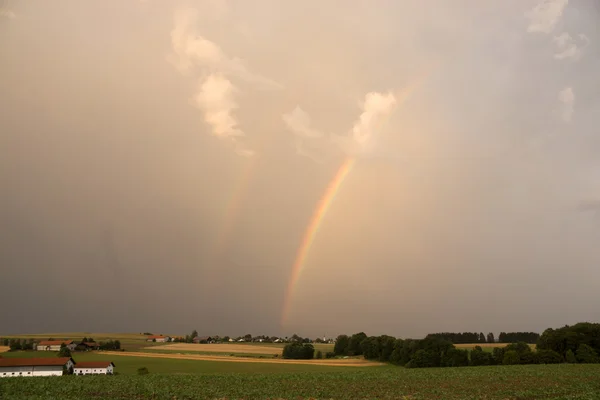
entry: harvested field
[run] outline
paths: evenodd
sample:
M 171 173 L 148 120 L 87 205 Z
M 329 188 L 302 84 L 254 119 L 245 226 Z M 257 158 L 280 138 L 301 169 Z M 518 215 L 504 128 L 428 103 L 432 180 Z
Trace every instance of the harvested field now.
M 159 358 L 186 360 L 213 361 L 258 363 L 299 364 L 321 366 L 367 367 L 370 366 L 380 366 L 385 364 L 376 362 L 372 362 L 362 359 L 355 359 L 351 358 L 345 359 L 324 359 L 302 360 L 270 359 L 247 358 L 215 355 L 214 356 L 206 355 L 180 354 L 169 354 L 155 353 L 133 352 L 102 351 L 102 355 L 108 355 L 134 357 Z
M 509 344 L 507 343 L 474 343 L 470 344 L 457 344 L 453 345 L 457 348 L 462 349 L 472 349 L 477 346 L 480 346 L 482 349 L 491 348 L 489 349 L 498 347 L 499 348 L 505 347 Z M 529 346 L 533 349 L 537 348 L 535 344 L 530 344 Z
M 160 346 L 155 346 L 143 348 L 147 350 L 163 350 L 187 352 L 189 351 L 200 352 L 208 352 L 234 354 L 260 354 L 273 355 L 277 354 L 281 355 L 282 351 L 282 347 L 236 344 L 203 344 L 181 343 L 175 343 L 173 344 L 168 344 Z
M 7 346 L 0 346 L 0 353 L 9 351 L 10 348 Z

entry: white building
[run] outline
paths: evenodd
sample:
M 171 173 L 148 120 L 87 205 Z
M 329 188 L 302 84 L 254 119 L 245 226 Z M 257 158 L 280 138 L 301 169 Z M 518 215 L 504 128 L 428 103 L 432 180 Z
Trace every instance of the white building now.
M 64 371 L 72 371 L 75 364 L 74 360 L 68 356 L 64 358 L 0 358 L 0 377 L 37 376 L 62 376 Z
M 93 361 L 89 362 L 78 362 L 74 368 L 74 375 L 94 375 L 99 374 L 112 375 L 115 367 L 114 363 L 107 361 Z
M 168 342 L 170 341 L 170 337 L 168 336 L 157 335 L 147 336 L 147 341 L 152 342 Z
M 69 349 L 73 351 L 77 345 L 71 340 L 53 340 L 51 341 L 41 341 L 36 345 L 36 350 L 41 351 L 60 351 L 61 345 L 64 343 Z

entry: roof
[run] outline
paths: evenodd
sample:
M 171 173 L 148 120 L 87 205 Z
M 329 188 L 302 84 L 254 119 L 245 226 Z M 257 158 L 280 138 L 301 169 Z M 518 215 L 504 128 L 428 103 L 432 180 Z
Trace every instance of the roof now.
M 100 345 L 95 342 L 83 342 L 79 343 L 89 347 L 96 347 Z
M 74 360 L 70 357 L 66 357 L 56 358 L 53 357 L 49 358 L 4 358 L 0 359 L 0 367 L 6 367 L 29 366 L 63 366 L 67 364 L 69 360 L 75 364 Z
M 151 335 L 153 336 L 148 336 L 148 339 L 152 339 L 167 338 L 167 336 L 159 335 Z
M 66 345 L 72 344 L 74 342 L 71 340 L 53 340 L 51 341 L 41 341 L 37 344 L 39 345 L 46 346 L 60 345 L 64 343 Z
M 113 362 L 107 361 L 91 361 L 87 362 L 79 362 L 76 366 L 75 368 L 106 368 L 110 366 L 110 365 L 115 366 Z
M 209 336 L 202 336 L 200 337 L 195 337 L 194 340 L 201 341 L 213 339 Z

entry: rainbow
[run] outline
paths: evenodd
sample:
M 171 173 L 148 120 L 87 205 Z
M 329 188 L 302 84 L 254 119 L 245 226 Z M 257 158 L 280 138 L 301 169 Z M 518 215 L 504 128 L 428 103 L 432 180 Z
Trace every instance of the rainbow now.
M 293 291 L 298 281 L 305 264 L 305 261 L 324 218 L 342 184 L 355 165 L 356 159 L 347 157 L 329 184 L 324 194 L 317 205 L 303 236 L 301 244 L 298 250 L 292 270 L 290 279 L 287 287 L 282 316 L 282 325 L 286 324 L 291 305 L 291 301 L 293 297 Z
M 295 288 L 305 264 L 306 259 L 326 213 L 330 207 L 343 182 L 354 166 L 356 162 L 356 158 L 347 157 L 328 186 L 325 193 L 320 200 L 314 212 L 306 229 L 300 246 L 297 252 L 289 282 L 286 290 L 281 320 L 282 329 L 286 326 L 290 311 Z M 404 103 L 432 72 L 439 67 L 439 62 L 434 62 L 425 68 L 422 73 L 405 88 L 396 94 L 399 103 Z

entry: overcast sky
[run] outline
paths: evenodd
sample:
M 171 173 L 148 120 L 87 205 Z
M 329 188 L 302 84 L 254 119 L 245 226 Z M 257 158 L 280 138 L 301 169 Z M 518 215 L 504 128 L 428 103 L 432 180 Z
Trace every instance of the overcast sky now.
M 537 331 L 582 321 L 599 321 L 600 265 L 600 9 L 596 0 L 448 0 L 294 1 L 272 0 L 63 0 L 45 1 L 1 0 L 0 25 L 0 334 L 73 331 L 186 333 L 194 329 L 206 335 L 332 335 L 357 332 L 415 338 L 436 331 Z M 323 219 L 292 296 L 288 324 L 280 324 L 285 291 L 305 231 L 315 207 L 347 156 L 357 160 Z

